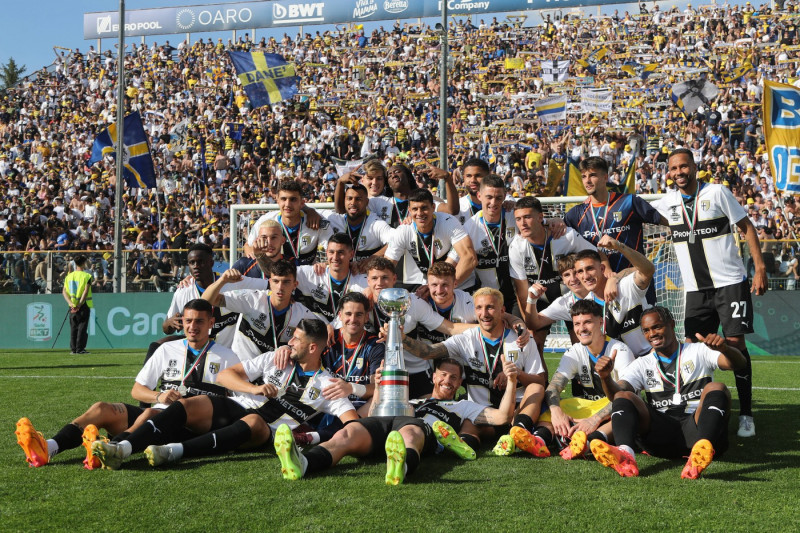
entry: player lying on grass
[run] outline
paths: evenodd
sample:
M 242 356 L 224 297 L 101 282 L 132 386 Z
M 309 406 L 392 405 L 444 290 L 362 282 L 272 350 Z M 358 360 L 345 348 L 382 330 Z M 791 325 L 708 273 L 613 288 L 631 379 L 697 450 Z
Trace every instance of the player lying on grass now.
M 318 319 L 303 319 L 297 325 L 289 342 L 292 364 L 285 368 L 279 368 L 274 364 L 275 352 L 268 352 L 227 369 L 218 376 L 218 382 L 233 391 L 243 393 L 232 398 L 210 397 L 198 397 L 176 402 L 144 424 L 124 440 L 117 443 L 94 441 L 91 452 L 99 458 L 104 468 L 117 469 L 130 454 L 144 451 L 150 464 L 154 466 L 184 458 L 224 453 L 242 447 L 250 448 L 260 446 L 269 441 L 278 425 L 287 423 L 295 427 L 320 412 L 331 414 L 345 421 L 359 417 L 346 397 L 335 400 L 326 400 L 320 391 L 333 384 L 332 375 L 321 366 L 321 353 L 325 349 L 328 334 L 325 323 Z M 193 438 L 185 439 L 185 429 L 192 431 Z M 262 378 L 264 384 L 258 385 L 251 383 Z
M 611 467 L 624 477 L 638 476 L 639 470 L 635 459 L 634 445 L 653 456 L 671 458 L 690 456 L 681 474 L 681 478 L 696 479 L 710 463 L 715 453 L 723 453 L 728 447 L 727 430 L 731 405 L 730 393 L 724 384 L 712 381 L 714 369 L 735 370 L 747 364 L 744 356 L 717 334 L 695 335 L 701 343 L 680 343 L 676 337 L 674 319 L 667 308 L 655 307 L 643 311 L 640 328 L 653 349 L 651 353 L 637 359 L 620 372 L 619 381 L 614 381 L 612 377 L 615 361 L 614 355 L 601 357 L 594 368 L 601 378 L 605 393 L 612 402 L 611 421 L 616 447 L 598 439 L 591 441 L 590 446 L 595 459 L 605 466 Z M 637 394 L 640 390 L 645 392 L 646 402 Z
M 123 403 L 96 402 L 84 413 L 65 426 L 51 439 L 45 440 L 41 433 L 36 431 L 28 418 L 22 418 L 17 423 L 16 433 L 18 442 L 25 452 L 28 463 L 33 467 L 44 466 L 55 454 L 83 445 L 88 453 L 83 465 L 88 469 L 98 468 L 101 464 L 91 455 L 91 444 L 98 439 L 106 440 L 98 434 L 98 429 L 105 429 L 108 435 L 122 437 L 168 406 L 184 397 L 227 396 L 227 390 L 216 381 L 219 372 L 240 362 L 239 358 L 229 349 L 209 339 L 209 332 L 214 327 L 213 307 L 203 299 L 190 300 L 183 307 L 183 328 L 186 334 L 186 339 L 167 342 L 159 346 L 138 374 L 131 393 L 134 399 L 155 406 L 147 409 Z
M 545 392 L 546 409 L 538 419 L 536 427 L 530 435 L 525 428 L 511 428 L 515 443 L 524 443 L 532 439 L 537 443 L 534 449 L 541 451 L 540 457 L 550 455 L 548 448 L 554 443 L 554 434 L 558 443 L 562 443 L 560 454 L 566 460 L 585 456 L 588 441 L 599 439 L 608 442 L 612 433 L 610 423 L 611 405 L 604 393 L 601 380 L 594 370 L 599 357 L 611 354 L 615 356 L 615 375 L 634 360 L 631 350 L 623 343 L 615 339 L 607 340 L 603 330 L 603 307 L 593 300 L 580 300 L 571 307 L 570 313 L 578 341 L 565 352 L 554 375 Z M 561 394 L 571 379 L 573 398 L 561 399 Z
M 406 475 L 412 473 L 418 465 L 421 457 L 437 451 L 436 440 L 465 460 L 473 460 L 476 456 L 473 448 L 478 444 L 477 424 L 506 425 L 513 414 L 515 399 L 515 387 L 518 371 L 516 365 L 510 361 L 503 361 L 503 369 L 509 381 L 498 410 L 467 400 L 453 401 L 462 382 L 463 368 L 458 360 L 447 358 L 440 360 L 433 375 L 434 390 L 430 398 L 413 402 L 415 416 L 369 417 L 350 422 L 330 440 L 320 445 L 301 452 L 295 443 L 291 429 L 286 425 L 279 426 L 275 439 L 275 448 L 279 458 L 284 479 L 294 480 L 336 465 L 344 456 L 367 457 L 382 457 L 385 451 L 387 463 L 386 484 L 399 485 Z M 377 386 L 372 406 L 379 403 L 379 386 Z

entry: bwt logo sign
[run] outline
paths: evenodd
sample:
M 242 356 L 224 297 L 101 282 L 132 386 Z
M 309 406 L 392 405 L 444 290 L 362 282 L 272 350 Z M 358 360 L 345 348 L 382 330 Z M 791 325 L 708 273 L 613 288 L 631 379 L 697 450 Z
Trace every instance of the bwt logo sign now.
M 321 2 L 319 3 L 307 3 L 282 5 L 277 3 L 273 4 L 273 22 L 277 24 L 285 24 L 301 22 L 324 22 L 324 17 L 322 12 L 325 4 Z

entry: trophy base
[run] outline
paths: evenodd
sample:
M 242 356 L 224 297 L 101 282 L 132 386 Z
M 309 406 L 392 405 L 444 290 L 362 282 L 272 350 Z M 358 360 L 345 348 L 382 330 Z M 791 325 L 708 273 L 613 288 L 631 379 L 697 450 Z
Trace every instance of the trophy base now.
M 379 395 L 379 401 L 371 416 L 405 416 L 414 417 L 414 411 L 409 403 L 408 372 L 404 370 L 394 369 L 384 370 L 382 374 Z

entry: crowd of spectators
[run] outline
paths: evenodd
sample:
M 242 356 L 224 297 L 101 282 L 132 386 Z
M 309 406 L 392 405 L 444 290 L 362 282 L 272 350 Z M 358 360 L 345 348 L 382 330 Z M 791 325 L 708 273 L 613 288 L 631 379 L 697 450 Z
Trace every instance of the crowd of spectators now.
M 727 185 L 746 208 L 775 263 L 772 274 L 798 278 L 795 231 L 800 223 L 795 199 L 774 190 L 759 116 L 764 79 L 793 83 L 800 77 L 797 2 L 778 2 L 776 8 L 743 4 L 664 9 L 643 3 L 639 12 L 599 16 L 560 12 L 535 20 L 499 22 L 497 18 L 452 20 L 449 30 L 448 163 L 460 183 L 459 165 L 471 156 L 490 158 L 493 171 L 507 179 L 509 198 L 543 193 L 550 166 L 592 155 L 604 156 L 612 166 L 611 180 L 619 183 L 629 162 L 635 161 L 638 193 L 659 193 L 673 186 L 665 171 L 666 152 L 683 145 L 692 149 L 703 180 Z M 235 42 L 203 38 L 193 43 L 132 45 L 125 56 L 125 108 L 141 112 L 155 163 L 158 187 L 153 190 L 126 189 L 121 204 L 128 280 L 150 290 L 168 290 L 186 271 L 179 253 L 159 252 L 200 241 L 221 249 L 230 245 L 229 204 L 273 202 L 277 181 L 292 178 L 304 183 L 306 201 L 331 201 L 337 175 L 336 160 L 382 159 L 387 166 L 399 162 L 413 169 L 439 160 L 439 37 L 430 27 L 398 22 L 367 33 L 353 25 L 338 30 L 254 41 L 246 34 Z M 97 290 L 109 290 L 116 176 L 111 157 L 90 168 L 86 165 L 94 139 L 116 116 L 116 54 L 91 48 L 59 53 L 56 62 L 3 93 L 0 108 L 0 247 L 2 254 L 0 291 L 43 292 L 47 275 L 58 281 L 71 269 L 68 251 L 91 250 Z M 239 84 L 227 55 L 228 49 L 277 53 L 296 64 L 300 92 L 293 100 L 253 110 Z M 671 84 L 703 75 L 720 88 L 719 97 L 686 118 L 669 100 Z M 566 92 L 571 100 L 566 121 L 542 123 L 533 112 L 533 102 L 546 96 Z M 581 113 L 579 91 L 586 86 L 614 88 L 614 109 L 608 114 Z M 554 84 L 542 81 L 540 62 L 547 59 L 570 60 L 568 79 Z M 660 66 L 645 81 L 620 69 L 629 61 Z M 591 71 L 578 62 L 600 46 L 610 51 Z M 734 69 L 748 62 L 754 67 L 738 79 L 723 83 Z M 506 58 L 524 59 L 524 68 L 508 68 Z M 419 185 L 435 188 L 422 173 L 415 173 Z M 65 251 L 47 262 L 42 251 Z

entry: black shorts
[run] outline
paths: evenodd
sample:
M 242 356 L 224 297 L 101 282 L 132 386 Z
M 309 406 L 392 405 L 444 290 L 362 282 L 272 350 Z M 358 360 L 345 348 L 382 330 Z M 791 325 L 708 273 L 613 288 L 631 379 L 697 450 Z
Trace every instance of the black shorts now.
M 414 373 L 409 373 L 409 398 L 411 399 L 420 398 L 433 392 L 432 374 L 430 370 Z
M 136 420 L 140 415 L 144 413 L 144 409 L 140 407 L 125 403 L 122 404 L 126 407 L 127 413 L 127 419 L 128 427 L 131 427 Z
M 425 439 L 421 456 L 433 453 L 437 447 L 437 442 L 432 430 L 422 419 L 404 416 L 381 416 L 377 417 L 368 417 L 350 421 L 344 425 L 351 424 L 360 424 L 369 432 L 372 442 L 371 448 L 366 457 L 377 458 L 385 458 L 385 441 L 391 431 L 398 431 L 405 426 L 412 425 L 417 427 L 422 430 Z
M 211 430 L 218 429 L 229 425 L 246 416 L 250 411 L 235 401 L 229 398 L 218 396 L 209 396 L 213 407 Z
M 695 333 L 706 335 L 710 333 L 717 333 L 720 324 L 724 335 L 728 337 L 744 335 L 753 332 L 753 319 L 754 315 L 748 280 L 741 283 L 718 288 L 687 292 L 685 304 L 685 334 L 687 338 L 695 340 Z
M 698 429 L 693 414 L 685 414 L 679 417 L 674 417 L 657 410 L 648 403 L 647 408 L 650 415 L 650 431 L 637 439 L 637 444 L 650 455 L 658 457 L 675 459 L 688 456 L 695 443 L 699 440 Z M 727 428 L 725 427 L 715 443 L 715 454 L 720 455 L 728 448 Z

